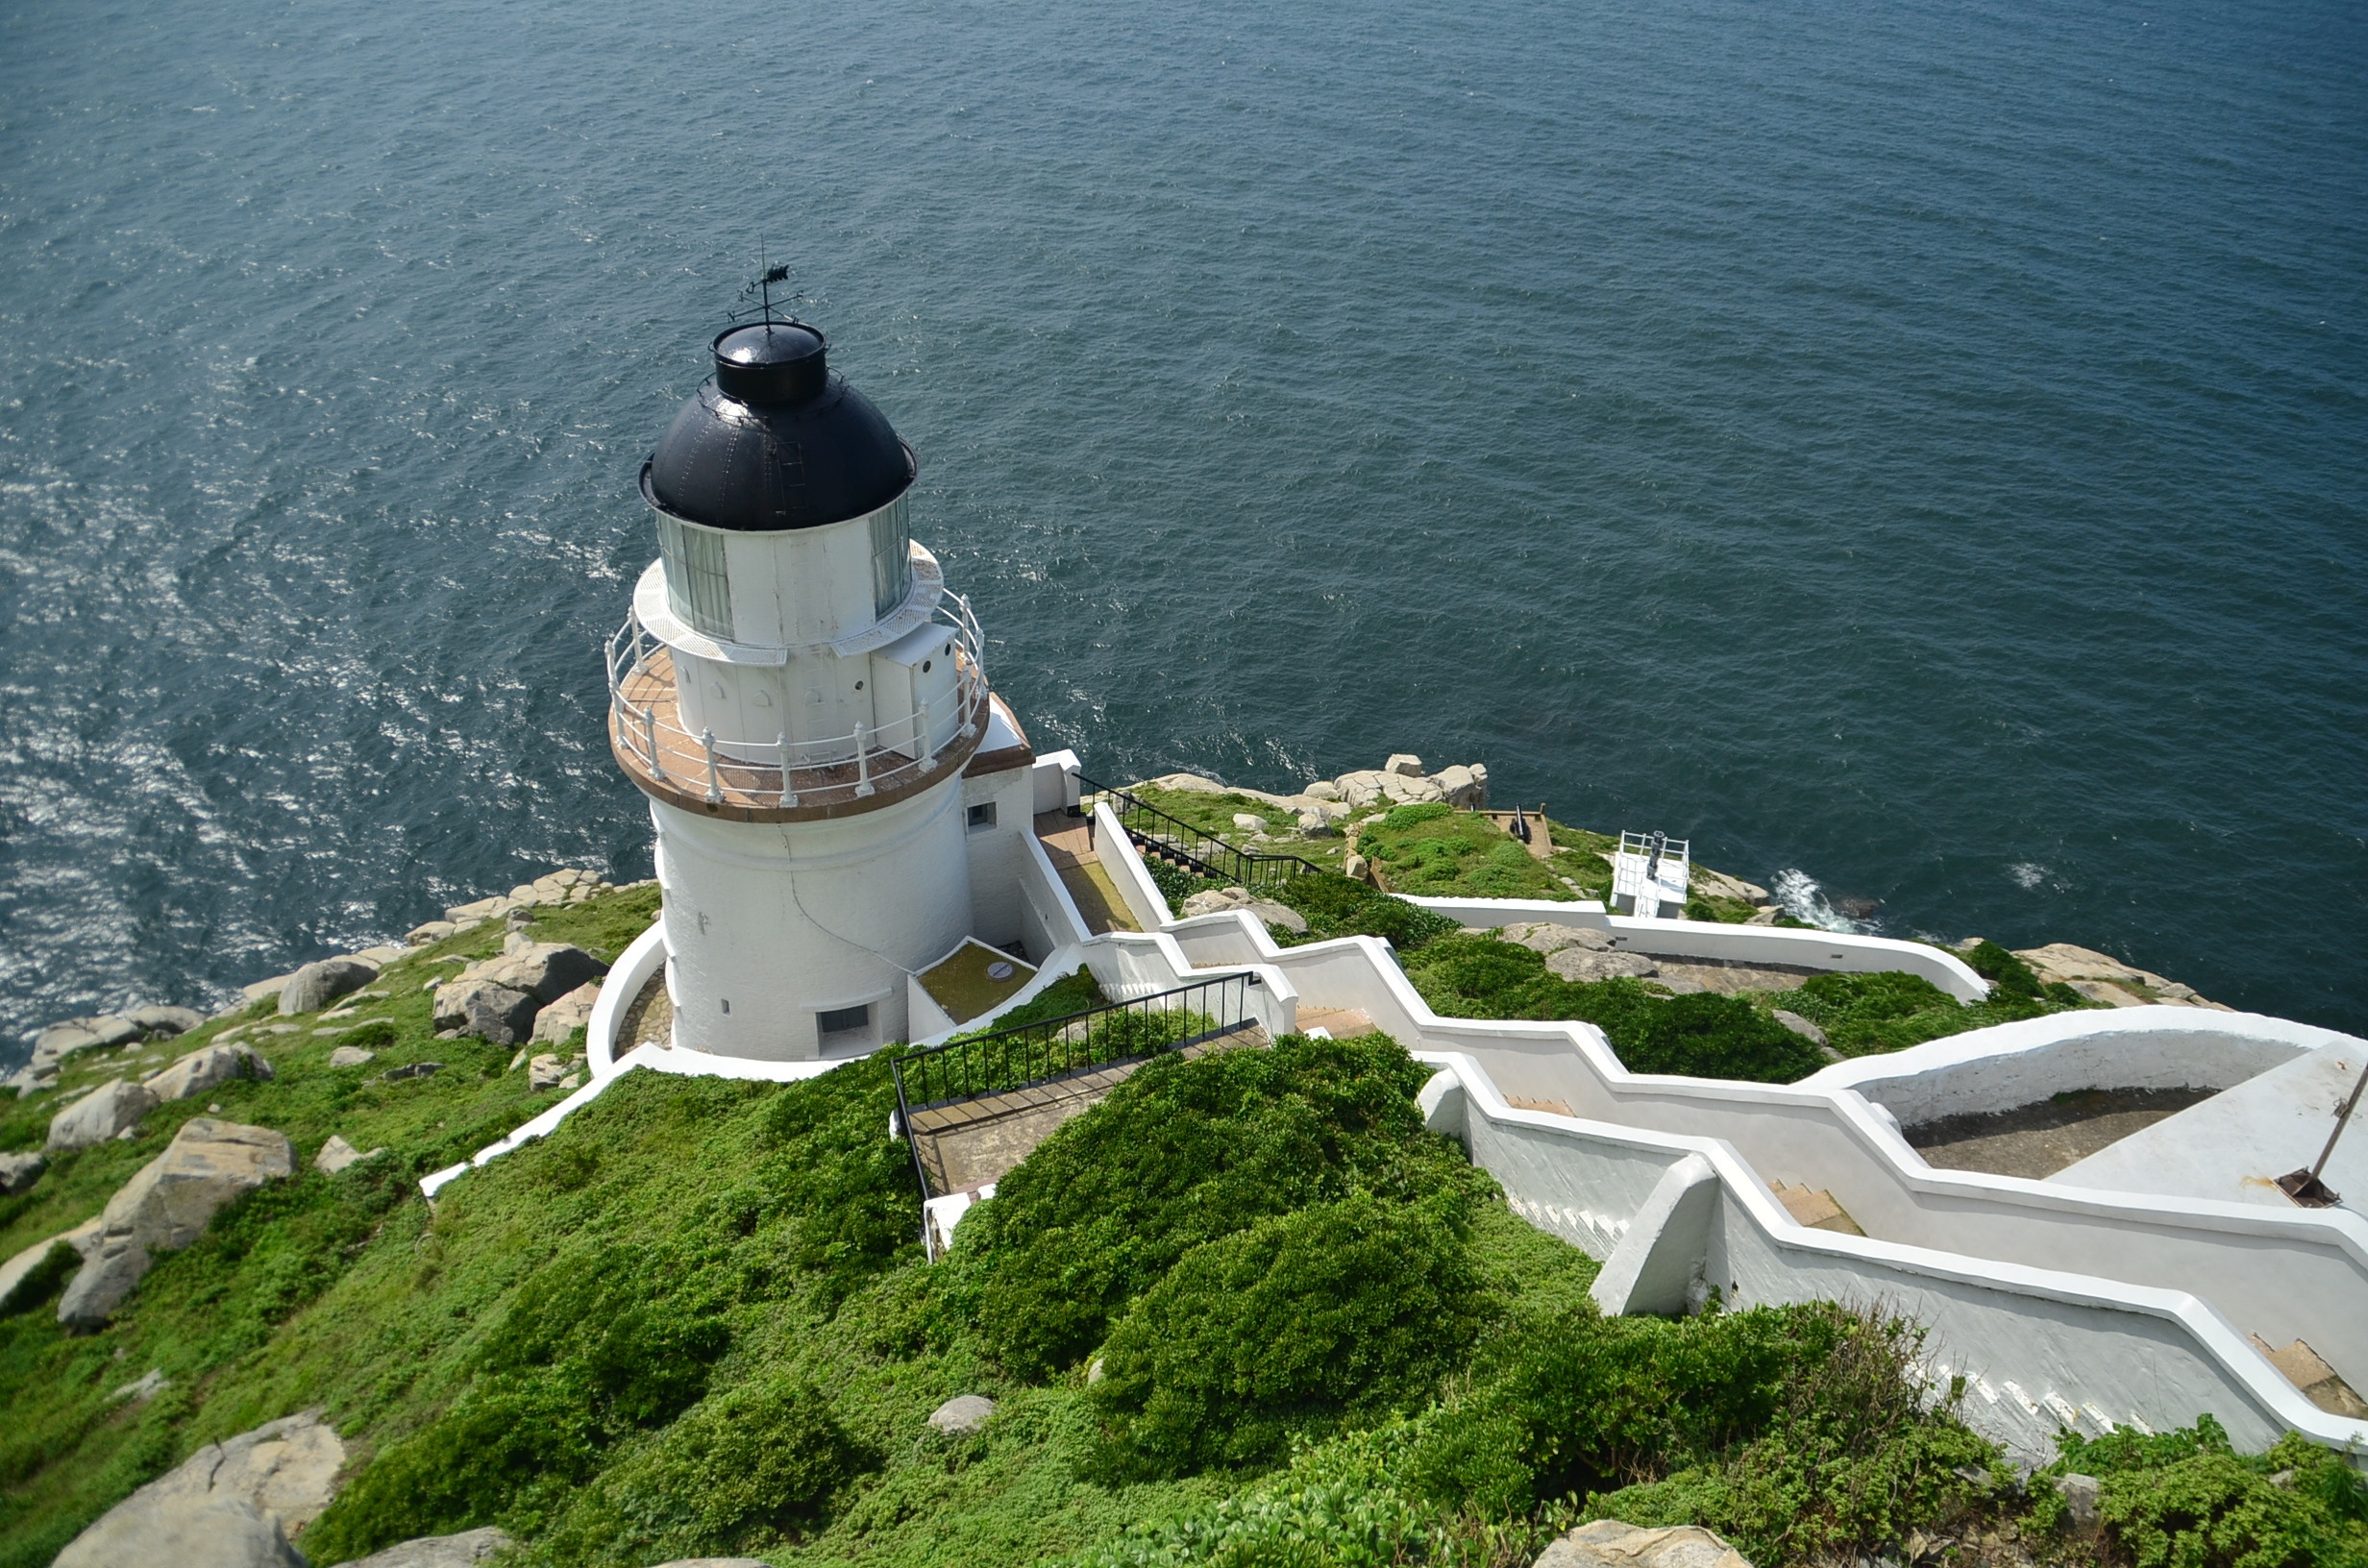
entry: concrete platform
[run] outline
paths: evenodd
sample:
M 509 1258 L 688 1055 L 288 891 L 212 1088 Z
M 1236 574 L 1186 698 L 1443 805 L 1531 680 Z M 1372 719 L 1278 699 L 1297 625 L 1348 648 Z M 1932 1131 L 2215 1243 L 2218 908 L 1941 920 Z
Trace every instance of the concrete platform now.
M 2275 1184 L 2277 1177 L 2314 1163 L 2333 1126 L 2334 1112 L 2358 1079 L 2364 1062 L 2356 1042 L 2331 1044 L 2270 1070 L 2151 1125 L 2047 1178 L 2051 1182 L 2071 1186 L 2258 1204 L 2291 1209 L 2291 1202 Z M 2356 1112 L 2323 1178 L 2354 1213 L 2368 1212 L 2368 1118 Z

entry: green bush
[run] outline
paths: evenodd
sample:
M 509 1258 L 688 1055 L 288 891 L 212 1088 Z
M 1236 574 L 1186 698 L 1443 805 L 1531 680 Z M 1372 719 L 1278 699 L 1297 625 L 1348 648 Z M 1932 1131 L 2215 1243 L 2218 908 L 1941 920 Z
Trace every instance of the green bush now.
M 1670 996 L 1649 991 L 1645 983 L 1624 978 L 1589 983 L 1566 981 L 1546 970 L 1544 957 L 1525 946 L 1487 934 L 1444 937 L 1404 960 L 1409 977 L 1433 1009 L 1443 1016 L 1487 1018 L 1578 1019 L 1600 1027 L 1623 1065 L 1635 1071 L 1786 1083 L 1816 1070 L 1825 1061 L 1812 1043 L 1739 998 L 1707 992 Z
M 1985 938 L 1961 957 L 1976 973 L 1993 984 L 1995 993 L 2036 999 L 2043 993 L 2035 972 L 2010 951 Z
M 2059 1437 L 2061 1458 L 2034 1479 L 2036 1523 L 2061 1525 L 2064 1506 L 2049 1482 L 2066 1473 L 2084 1473 L 2100 1480 L 2098 1509 L 2108 1531 L 2136 1568 L 2360 1568 L 2368 1563 L 2368 1488 L 2342 1457 L 2290 1433 L 2263 1456 L 2239 1456 L 2217 1421 L 2206 1414 L 2191 1428 L 2152 1435 L 2121 1429 L 2094 1440 L 2070 1433 Z
M 1094 1402 L 1112 1423 L 1108 1469 L 1118 1476 L 1184 1474 L 1209 1467 L 1271 1463 L 1295 1436 L 1322 1433 L 1344 1419 L 1374 1417 L 1429 1392 L 1441 1376 L 1459 1362 L 1479 1327 L 1479 1286 L 1463 1248 L 1465 1230 L 1455 1204 L 1390 1204 L 1362 1193 L 1270 1218 L 1190 1251 L 1133 1306 L 1107 1340 Z
M 1385 939 L 1402 955 L 1459 929 L 1454 920 L 1345 876 L 1327 871 L 1299 874 L 1264 891 L 1267 895 L 1302 915 L 1310 924 L 1306 942 L 1365 934 Z
M 1455 811 L 1442 801 L 1401 805 L 1359 831 L 1355 847 L 1383 868 L 1393 889 L 1409 894 L 1573 899 L 1578 896 L 1562 880 L 1563 873 L 1533 856 L 1528 847 L 1485 815 Z
M 1398 1202 L 1443 1191 L 1477 1191 L 1477 1180 L 1454 1146 L 1424 1132 L 1413 1096 L 1429 1073 L 1385 1036 L 1344 1041 L 1286 1037 L 1269 1049 L 1225 1051 L 1193 1061 L 1169 1056 L 1145 1065 L 1092 1112 L 1061 1128 L 999 1184 L 997 1197 L 965 1218 L 951 1264 L 982 1342 L 1009 1370 L 1040 1377 L 1079 1362 L 1101 1341 L 1113 1321 L 1194 1248 L 1275 1215 L 1365 1191 Z
M 753 1380 L 703 1404 L 667 1431 L 660 1441 L 604 1472 L 570 1517 L 547 1541 L 548 1554 L 568 1561 L 638 1565 L 659 1557 L 722 1556 L 768 1546 L 785 1535 L 822 1522 L 834 1499 L 851 1481 L 879 1464 L 880 1456 L 849 1433 L 831 1398 L 808 1381 L 770 1377 Z
M 603 1439 L 582 1387 L 561 1372 L 481 1384 L 425 1431 L 382 1452 L 306 1531 L 305 1551 L 323 1561 L 342 1561 L 415 1536 L 454 1532 L 500 1521 L 528 1533 L 542 1524 L 597 1467 Z
M 1983 945 L 2004 957 L 2012 968 L 1999 968 L 1996 986 L 1986 1000 L 1962 1005 L 1927 980 L 1899 971 L 1814 975 L 1784 998 L 1782 1003 L 1821 1026 L 1835 1049 L 1852 1056 L 1892 1051 L 1972 1029 L 2040 1016 L 2060 1010 L 2065 1003 L 2043 992 L 2025 967 L 1992 943 Z M 2072 1006 L 2088 1005 L 2074 992 Z

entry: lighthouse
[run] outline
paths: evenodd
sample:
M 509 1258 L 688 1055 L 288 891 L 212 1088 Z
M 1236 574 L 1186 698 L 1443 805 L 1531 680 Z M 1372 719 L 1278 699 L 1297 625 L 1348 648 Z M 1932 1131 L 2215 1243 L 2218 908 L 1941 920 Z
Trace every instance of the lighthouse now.
M 875 404 L 830 368 L 825 333 L 803 322 L 769 319 L 725 331 L 712 340 L 713 375 L 679 410 L 641 471 L 640 492 L 654 517 L 659 553 L 636 582 L 629 619 L 609 645 L 610 741 L 617 763 L 650 800 L 676 1047 L 776 1063 L 852 1056 L 908 1037 L 908 980 L 974 937 L 1016 950 L 1022 927 L 1014 860 L 1029 828 L 1031 751 L 1015 717 L 989 690 L 977 620 L 909 528 L 917 458 Z

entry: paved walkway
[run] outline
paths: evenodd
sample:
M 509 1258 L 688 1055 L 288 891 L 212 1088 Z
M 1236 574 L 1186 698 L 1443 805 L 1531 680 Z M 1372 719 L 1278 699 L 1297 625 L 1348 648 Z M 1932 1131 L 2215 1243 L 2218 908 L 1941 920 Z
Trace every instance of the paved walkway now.
M 1093 818 L 1069 816 L 1065 811 L 1040 814 L 1033 819 L 1034 831 L 1093 935 L 1113 931 L 1141 932 L 1141 928 L 1101 862 L 1094 841 Z

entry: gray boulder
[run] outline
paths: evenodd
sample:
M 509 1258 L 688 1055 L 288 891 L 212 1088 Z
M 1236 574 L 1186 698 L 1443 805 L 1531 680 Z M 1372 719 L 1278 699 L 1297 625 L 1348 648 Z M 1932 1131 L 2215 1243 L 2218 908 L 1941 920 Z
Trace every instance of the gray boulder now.
M 0 1153 L 0 1195 L 15 1195 L 29 1189 L 46 1167 L 46 1159 L 41 1153 Z
M 1800 1015 L 1785 1009 L 1776 1009 L 1771 1013 L 1775 1020 L 1788 1030 L 1809 1040 L 1817 1046 L 1825 1046 L 1829 1043 L 1826 1035 L 1819 1026 Z
M 1190 894 L 1183 903 L 1181 914 L 1186 919 L 1246 908 L 1252 899 L 1246 889 L 1236 887 L 1220 890 L 1209 890 Z
M 306 1559 L 287 1541 L 283 1525 L 251 1504 L 235 1498 L 172 1497 L 133 1509 L 129 1499 L 85 1531 L 54 1559 L 53 1568 L 131 1568 L 135 1565 L 170 1565 L 174 1568 L 307 1568 Z
M 358 1163 L 374 1158 L 385 1152 L 382 1146 L 365 1152 L 358 1150 L 340 1136 L 332 1135 L 317 1153 L 313 1164 L 315 1168 L 324 1174 L 333 1175 Z
M 358 957 L 338 957 L 308 963 L 294 972 L 281 991 L 277 1012 L 284 1017 L 316 1012 L 330 1003 L 367 985 L 379 975 L 379 966 Z
M 540 1054 L 533 1057 L 528 1066 L 530 1090 L 538 1092 L 557 1087 L 568 1074 L 568 1066 L 556 1054 Z
M 146 1032 L 139 1024 L 127 1017 L 114 1015 L 106 1015 L 91 1018 L 77 1020 L 104 1046 L 112 1047 L 133 1043 L 145 1038 Z
M 433 996 L 433 1020 L 436 1028 L 479 1037 L 500 1044 L 516 1044 L 528 1037 L 536 1008 L 535 998 L 528 992 L 478 977 L 465 977 L 438 986 Z
M 545 1007 L 536 1016 L 530 1038 L 535 1041 L 563 1045 L 576 1029 L 588 1027 L 591 1013 L 601 994 L 601 984 L 595 981 L 577 987 Z
M 1417 754 L 1397 753 L 1390 756 L 1384 764 L 1383 772 L 1408 778 L 1419 778 L 1425 776 L 1421 760 Z
M 486 1527 L 455 1534 L 417 1538 L 403 1542 L 346 1564 L 342 1568 L 469 1568 L 514 1544 L 510 1534 L 497 1527 Z
M 1546 968 L 1565 980 L 1586 983 L 1614 978 L 1645 978 L 1659 975 L 1658 966 L 1646 955 L 1631 952 L 1598 950 L 1571 945 L 1546 955 Z
M 992 1416 L 996 1408 L 994 1401 L 978 1395 L 962 1395 L 947 1401 L 935 1409 L 928 1418 L 928 1424 L 933 1430 L 949 1435 L 963 1436 L 974 1434 L 983 1429 Z
M 1306 934 L 1309 929 L 1308 922 L 1298 912 L 1273 901 L 1262 899 L 1252 899 L 1241 907 L 1270 927 L 1278 926 L 1297 934 Z
M 136 1128 L 140 1119 L 160 1102 L 144 1086 L 119 1079 L 111 1081 L 56 1115 L 51 1120 L 45 1147 L 52 1153 L 93 1146 Z
M 328 1059 L 328 1065 L 333 1068 L 339 1068 L 364 1066 L 375 1059 L 376 1052 L 362 1047 L 347 1045 L 334 1048 Z
M 1488 794 L 1488 771 L 1484 765 L 1451 766 L 1428 776 L 1429 781 L 1440 788 L 1445 800 L 1459 809 L 1477 810 L 1486 808 Z
M 275 999 L 283 994 L 286 987 L 295 977 L 296 972 L 293 971 L 243 986 L 241 990 L 242 1003 L 247 1006 L 268 999 Z
M 152 1035 L 178 1036 L 199 1027 L 206 1021 L 205 1016 L 191 1009 L 172 1006 L 152 1006 L 136 1010 L 125 1016 L 134 1023 Z
M 429 945 L 454 935 L 459 928 L 451 920 L 436 919 L 428 921 L 414 928 L 406 935 L 406 943 L 415 947 Z
M 144 1081 L 144 1086 L 159 1103 L 188 1099 L 242 1076 L 268 1081 L 276 1076 L 270 1063 L 245 1044 L 211 1044 L 185 1055 Z
M 104 1325 L 148 1268 L 154 1253 L 184 1249 L 200 1236 L 216 1212 L 238 1195 L 294 1171 L 294 1151 L 288 1139 L 277 1131 L 198 1116 L 185 1123 L 166 1150 L 116 1191 L 103 1212 L 97 1244 L 66 1288 L 58 1310 L 59 1320 L 70 1328 L 88 1330 Z
M 1548 922 L 1516 922 L 1505 926 L 1499 932 L 1500 938 L 1547 955 L 1569 948 L 1578 948 L 1599 952 L 1615 951 L 1615 943 L 1609 933 L 1599 928 L 1572 926 Z
M 481 980 L 531 995 L 539 1006 L 551 1004 L 604 973 L 606 967 L 581 948 L 563 943 L 534 943 L 513 936 L 500 956 L 467 967 L 458 979 Z
M 1694 1525 L 1647 1530 L 1608 1519 L 1588 1523 L 1555 1540 L 1535 1561 L 1532 1568 L 1751 1568 L 1749 1561 L 1714 1532 Z
M 2099 1502 L 2101 1494 L 2101 1483 L 2097 1478 L 2081 1473 L 2067 1473 L 2055 1482 L 2056 1488 L 2065 1504 L 2071 1520 L 2075 1527 L 2084 1531 L 2095 1529 L 2100 1520 Z
M 69 1020 L 53 1024 L 39 1033 L 34 1043 L 34 1057 L 54 1062 L 77 1051 L 100 1046 L 106 1042 L 81 1020 Z
M 136 1491 L 77 1537 L 56 1559 L 57 1568 L 117 1568 L 152 1564 L 197 1568 L 304 1568 L 305 1559 L 286 1540 L 327 1507 L 347 1455 L 340 1439 L 314 1412 L 279 1419 L 222 1443 L 208 1444 L 174 1470 Z

